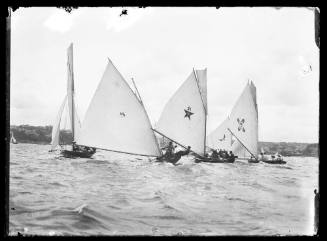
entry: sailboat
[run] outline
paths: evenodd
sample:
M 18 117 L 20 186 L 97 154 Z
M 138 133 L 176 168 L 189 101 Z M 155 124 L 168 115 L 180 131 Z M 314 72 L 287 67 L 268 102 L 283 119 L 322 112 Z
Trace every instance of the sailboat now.
M 72 134 L 72 146 L 71 150 L 61 148 L 61 154 L 66 157 L 80 157 L 89 158 L 95 153 L 95 149 L 85 148 L 84 149 L 75 144 L 76 143 L 76 139 L 81 127 L 81 124 L 78 117 L 76 109 L 75 100 L 74 82 L 73 61 L 73 44 L 71 43 L 67 51 L 67 70 L 68 74 L 67 89 L 67 93 L 60 107 L 54 125 L 53 123 L 52 136 L 51 147 L 50 151 L 56 150 L 60 144 L 60 129 L 62 122 L 61 122 L 64 110 L 68 108 L 70 123 L 70 127 Z
M 286 161 L 283 160 L 283 156 L 277 152 L 273 155 L 266 155 L 262 147 L 261 150 L 259 157 L 260 161 L 270 164 L 286 164 Z
M 172 157 L 163 156 L 163 160 L 170 162 L 175 163 L 181 158 L 181 155 L 185 155 L 190 152 L 199 157 L 204 157 L 206 153 L 206 130 L 207 108 L 207 69 L 201 70 L 193 70 L 192 72 L 166 104 L 154 130 L 155 132 L 186 150 L 175 153 Z
M 213 149 L 224 149 L 228 151 L 232 151 L 238 158 L 246 159 L 250 162 L 258 162 L 257 148 L 258 146 L 258 113 L 256 97 L 256 88 L 252 81 L 248 82 L 241 95 L 234 106 L 228 118 L 225 119 L 224 122 L 207 137 L 208 141 L 208 146 Z
M 101 80 L 90 103 L 84 118 L 81 130 L 76 139 L 76 144 L 83 147 L 89 147 L 114 152 L 135 155 L 153 157 L 160 157 L 162 153 L 154 133 L 148 116 L 141 98 L 138 91 L 135 93 L 114 65 L 110 59 L 109 60 Z
M 17 142 L 14 136 L 13 132 L 11 132 L 11 134 L 10 143 L 15 144 L 17 144 Z

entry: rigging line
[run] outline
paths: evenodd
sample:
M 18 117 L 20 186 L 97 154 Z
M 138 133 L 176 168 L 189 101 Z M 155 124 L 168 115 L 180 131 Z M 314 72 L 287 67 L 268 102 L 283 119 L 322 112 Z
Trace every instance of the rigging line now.
M 101 148 L 90 146 L 83 145 L 77 144 L 79 146 L 85 147 L 89 147 L 97 149 L 102 150 L 113 152 L 126 154 L 133 155 L 141 156 L 152 157 L 158 157 L 160 156 L 152 155 L 141 154 L 128 152 L 113 150 L 109 149 Z
M 132 82 L 134 86 L 139 100 L 142 105 L 143 105 L 143 102 L 138 90 L 136 85 L 134 81 L 134 78 L 131 78 Z
M 259 160 L 255 157 L 254 153 L 253 155 L 251 151 L 249 151 L 249 150 L 239 139 L 229 128 L 227 128 L 230 132 L 243 146 L 256 160 Z

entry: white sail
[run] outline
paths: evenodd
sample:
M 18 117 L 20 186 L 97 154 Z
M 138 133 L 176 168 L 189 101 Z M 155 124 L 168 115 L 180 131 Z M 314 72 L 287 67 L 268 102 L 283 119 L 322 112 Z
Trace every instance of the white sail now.
M 74 122 L 75 120 L 74 129 L 74 139 L 73 141 L 78 139 L 78 135 L 80 135 L 81 129 L 81 122 L 78 116 L 77 111 L 76 105 L 74 102 Z
M 73 111 L 75 106 L 74 103 L 74 81 L 73 62 L 73 45 L 72 42 L 67 50 L 67 93 L 68 105 L 70 120 L 70 127 L 72 131 L 74 140 L 75 138 L 75 124 L 74 126 L 75 116 L 74 118 L 75 111 Z
M 11 132 L 11 136 L 10 141 L 11 143 L 16 144 L 17 142 L 14 136 L 13 132 Z
M 205 150 L 205 127 L 206 115 L 200 92 L 194 71 L 193 71 L 187 79 L 171 98 L 165 106 L 160 118 L 155 129 L 157 130 L 169 138 L 185 146 L 190 146 L 193 151 L 201 155 L 204 155 Z
M 258 135 L 258 115 L 256 106 L 256 102 L 254 94 L 254 85 L 252 86 L 248 83 L 245 88 L 232 110 L 230 117 L 229 127 L 232 132 L 240 141 L 235 141 L 232 147 L 232 151 L 237 155 L 241 157 L 247 157 L 251 155 L 244 147 L 245 146 L 251 153 L 257 157 Z M 242 141 L 243 145 L 240 143 Z
M 226 118 L 217 128 L 208 135 L 207 140 L 207 146 L 213 149 L 224 149 L 228 151 L 230 151 L 232 146 L 232 136 L 230 132 L 229 132 L 227 128 L 229 127 L 229 118 Z
M 207 68 L 206 68 L 202 70 L 195 70 L 199 86 L 200 91 L 202 98 L 203 103 L 206 111 L 206 113 L 208 113 L 207 98 Z
M 55 150 L 59 143 L 60 125 L 62 114 L 66 103 L 67 97 L 66 95 L 61 105 L 58 113 L 54 125 L 53 123 L 52 133 L 51 150 Z
M 122 76 L 110 60 L 108 64 L 91 102 L 84 119 L 82 126 L 81 132 L 77 137 L 77 144 L 114 151 L 141 155 L 154 156 L 160 156 L 161 152 L 144 108 L 136 96 Z

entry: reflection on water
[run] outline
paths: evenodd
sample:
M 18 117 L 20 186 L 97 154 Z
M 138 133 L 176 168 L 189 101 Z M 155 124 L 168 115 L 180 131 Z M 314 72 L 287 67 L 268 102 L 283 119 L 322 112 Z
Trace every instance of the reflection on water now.
M 313 231 L 313 190 L 318 186 L 318 159 L 309 157 L 288 157 L 286 165 L 252 164 L 237 161 L 232 164 L 194 163 L 190 157 L 183 157 L 179 166 L 174 166 L 168 163 L 156 163 L 149 159 L 100 151 L 91 159 L 67 159 L 48 152 L 49 145 L 18 144 L 10 146 L 10 215 L 9 219 L 10 233 L 14 235 L 19 233 L 50 235 L 197 235 L 291 235 L 298 234 L 311 235 Z

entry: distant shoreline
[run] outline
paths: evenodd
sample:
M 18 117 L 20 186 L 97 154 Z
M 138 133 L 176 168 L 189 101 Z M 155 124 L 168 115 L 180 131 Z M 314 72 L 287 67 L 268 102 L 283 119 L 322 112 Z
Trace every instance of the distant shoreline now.
M 258 150 L 264 149 L 267 154 L 273 154 L 278 152 L 284 156 L 291 156 L 314 157 L 318 157 L 319 149 L 318 143 L 308 143 L 286 142 L 258 142 Z M 10 129 L 18 143 L 36 144 L 43 145 L 49 145 L 51 142 L 52 126 L 41 126 L 19 125 L 20 126 L 11 125 Z M 68 144 L 72 143 L 72 136 L 70 131 L 66 130 L 61 130 L 60 133 L 61 139 L 61 143 Z M 159 140 L 160 143 L 160 137 Z

